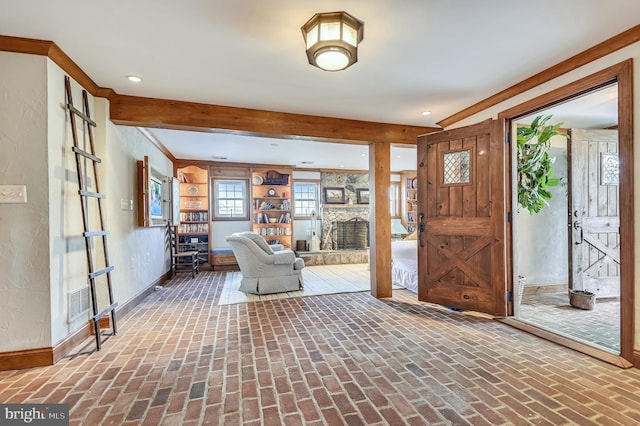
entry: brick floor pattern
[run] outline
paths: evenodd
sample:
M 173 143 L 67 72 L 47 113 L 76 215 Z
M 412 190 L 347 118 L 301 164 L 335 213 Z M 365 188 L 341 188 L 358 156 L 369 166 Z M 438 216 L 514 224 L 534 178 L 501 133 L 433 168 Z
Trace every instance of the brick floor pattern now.
M 0 372 L 0 403 L 68 403 L 72 425 L 238 425 L 598 425 L 631 425 L 640 424 L 640 371 L 620 369 L 493 321 L 418 302 L 415 295 L 404 290 L 394 290 L 393 299 L 376 300 L 368 292 L 306 297 L 219 306 L 217 302 L 224 280 L 224 272 L 202 272 L 195 280 L 185 276 L 169 281 L 163 290 L 153 293 L 120 321 L 120 334 L 107 340 L 100 352 L 94 352 L 91 340 L 55 366 L 24 370 Z

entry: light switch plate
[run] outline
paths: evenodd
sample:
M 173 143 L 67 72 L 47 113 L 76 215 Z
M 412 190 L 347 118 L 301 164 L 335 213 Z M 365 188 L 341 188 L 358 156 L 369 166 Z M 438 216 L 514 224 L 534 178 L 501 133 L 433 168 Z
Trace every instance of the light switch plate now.
M 27 203 L 27 192 L 26 185 L 0 185 L 0 203 Z

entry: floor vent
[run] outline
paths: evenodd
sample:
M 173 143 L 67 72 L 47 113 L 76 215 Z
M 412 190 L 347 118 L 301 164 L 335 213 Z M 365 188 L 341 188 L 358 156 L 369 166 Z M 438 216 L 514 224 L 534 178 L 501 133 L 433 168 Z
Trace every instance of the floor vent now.
M 69 323 L 86 313 L 89 309 L 89 288 L 90 287 L 86 286 L 72 291 L 68 293 L 69 305 Z

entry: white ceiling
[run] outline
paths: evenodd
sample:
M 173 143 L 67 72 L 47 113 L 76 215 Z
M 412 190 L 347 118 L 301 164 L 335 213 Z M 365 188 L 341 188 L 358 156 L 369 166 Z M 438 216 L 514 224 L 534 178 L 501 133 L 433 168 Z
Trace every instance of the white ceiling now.
M 324 0 L 320 2 L 293 0 L 189 0 L 148 0 L 99 2 L 91 0 L 0 0 L 0 34 L 55 41 L 100 87 L 112 88 L 120 94 L 380 122 L 429 126 L 497 92 L 640 23 L 640 0 L 546 0 L 528 1 L 498 0 L 394 0 Z M 307 64 L 300 27 L 316 12 L 345 10 L 365 23 L 364 38 L 359 51 L 359 62 L 344 72 L 325 72 Z M 214 134 L 215 151 L 198 135 L 182 134 L 176 144 L 165 130 L 153 132 L 178 158 L 202 153 L 204 160 L 212 155 L 233 156 L 225 150 L 237 136 Z M 363 149 L 359 146 L 346 153 L 325 149 L 338 167 Z M 267 154 L 275 151 L 270 138 L 242 151 Z M 131 73 L 143 77 L 143 82 L 135 85 L 124 78 Z M 311 154 L 307 151 L 287 163 L 297 165 Z M 420 115 L 425 109 L 433 112 L 428 116 Z M 322 162 L 314 152 L 315 161 Z

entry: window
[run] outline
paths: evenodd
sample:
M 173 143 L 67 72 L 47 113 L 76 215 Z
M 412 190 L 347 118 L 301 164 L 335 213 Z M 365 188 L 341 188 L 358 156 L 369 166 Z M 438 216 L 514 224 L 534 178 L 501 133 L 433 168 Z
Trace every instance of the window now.
M 214 214 L 216 219 L 248 219 L 247 204 L 247 181 L 243 180 L 226 180 L 218 179 L 214 181 Z
M 315 210 L 316 215 L 319 213 L 318 198 L 318 184 L 311 182 L 294 182 L 293 190 L 294 204 L 294 217 L 310 217 Z
M 399 192 L 400 194 L 399 187 L 399 183 L 392 183 L 389 190 L 390 207 L 390 211 L 391 217 L 400 217 L 400 208 L 399 203 L 400 205 Z

